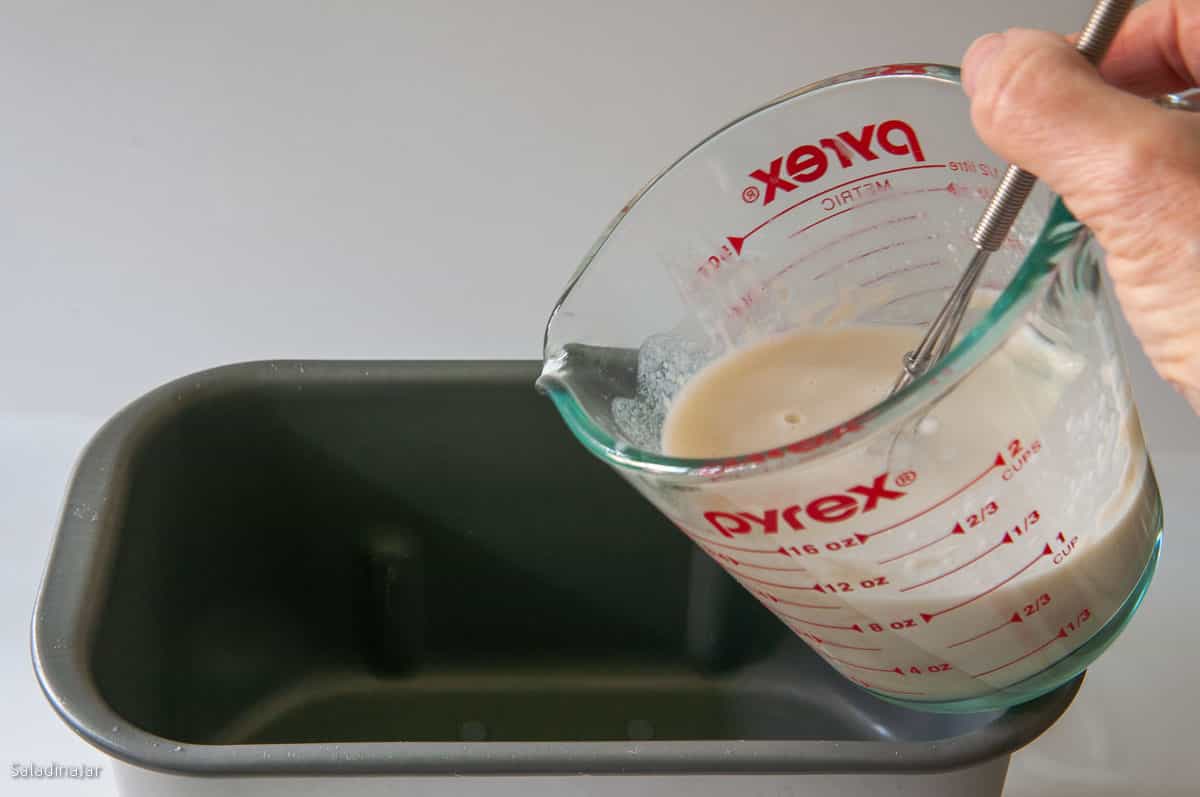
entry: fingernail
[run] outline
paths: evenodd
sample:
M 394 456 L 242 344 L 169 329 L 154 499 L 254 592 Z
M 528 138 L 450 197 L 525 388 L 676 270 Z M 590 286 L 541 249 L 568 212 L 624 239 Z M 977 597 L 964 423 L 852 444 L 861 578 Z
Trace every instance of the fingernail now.
M 968 97 L 973 96 L 976 82 L 978 75 L 982 73 L 991 59 L 1004 46 L 1004 35 L 1000 33 L 989 33 L 975 40 L 964 55 L 962 69 L 962 83 L 964 91 Z

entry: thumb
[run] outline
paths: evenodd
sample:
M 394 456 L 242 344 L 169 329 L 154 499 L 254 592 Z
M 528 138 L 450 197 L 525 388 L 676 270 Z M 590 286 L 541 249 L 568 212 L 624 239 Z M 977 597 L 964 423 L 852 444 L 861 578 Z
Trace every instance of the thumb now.
M 1164 158 L 1161 151 L 1169 145 L 1170 112 L 1105 83 L 1098 73 L 1064 38 L 1050 32 L 1014 29 L 1001 34 L 990 34 L 975 42 L 964 57 L 963 84 L 971 100 L 972 121 L 984 142 L 1002 157 L 1032 172 L 1056 191 L 1076 216 L 1098 232 L 1122 221 L 1115 213 L 1147 189 L 1147 171 Z M 1200 153 L 1193 152 L 1194 164 L 1200 164 Z
M 1105 83 L 1095 68 L 1062 37 L 1048 32 L 1017 29 L 976 40 L 963 59 L 963 86 L 971 100 L 972 122 L 983 141 L 1000 156 L 1032 172 L 1051 187 L 1079 220 L 1092 229 L 1105 251 L 1116 294 L 1133 330 L 1160 374 L 1181 389 L 1200 412 L 1200 241 L 1194 231 L 1200 229 L 1200 125 L 1194 115 L 1168 110 Z

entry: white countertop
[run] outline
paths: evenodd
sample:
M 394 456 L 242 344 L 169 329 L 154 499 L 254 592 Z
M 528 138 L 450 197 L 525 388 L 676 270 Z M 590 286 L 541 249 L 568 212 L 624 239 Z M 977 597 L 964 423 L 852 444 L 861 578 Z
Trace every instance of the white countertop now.
M 281 0 L 105 3 L 0 0 L 0 278 L 0 544 L 0 761 L 4 795 L 22 785 L 43 795 L 116 794 L 107 769 L 97 781 L 26 783 L 9 779 L 13 762 L 107 765 L 55 717 L 35 685 L 27 649 L 31 607 L 73 460 L 100 423 L 126 402 L 167 379 L 213 365 L 256 358 L 538 357 L 544 319 L 574 266 L 610 217 L 647 178 L 714 127 L 757 103 L 816 78 L 871 64 L 915 60 L 956 61 L 973 34 L 1015 23 L 1069 30 L 1085 17 L 1090 0 L 767 2 L 423 2 L 303 4 Z M 1165 499 L 1168 533 L 1161 567 L 1143 608 L 1113 648 L 1093 667 L 1075 704 L 1056 726 L 1013 759 L 1008 797 L 1179 797 L 1200 791 L 1200 757 L 1194 753 L 1195 671 L 1200 661 L 1200 604 L 1194 587 L 1200 544 L 1185 520 L 1200 513 L 1200 423 L 1138 355 L 1132 358 L 1135 387 Z

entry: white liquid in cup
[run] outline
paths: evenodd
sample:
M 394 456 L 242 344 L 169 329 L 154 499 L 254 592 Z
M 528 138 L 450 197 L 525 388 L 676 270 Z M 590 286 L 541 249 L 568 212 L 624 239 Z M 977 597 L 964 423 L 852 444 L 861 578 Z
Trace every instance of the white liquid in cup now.
M 808 465 L 709 485 L 660 508 L 841 672 L 874 690 L 911 700 L 939 701 L 978 696 L 1017 683 L 1068 655 L 1093 635 L 1126 599 L 1141 575 L 1154 546 L 1156 494 L 1135 412 L 1129 402 L 1097 399 L 1116 362 L 1096 364 L 1062 352 L 1023 329 L 932 409 L 913 432 L 867 441 Z M 883 398 L 897 376 L 902 354 L 915 346 L 921 332 L 909 328 L 853 327 L 785 334 L 733 352 L 706 367 L 675 397 L 661 434 L 664 454 L 683 457 L 727 457 L 782 446 L 838 425 Z

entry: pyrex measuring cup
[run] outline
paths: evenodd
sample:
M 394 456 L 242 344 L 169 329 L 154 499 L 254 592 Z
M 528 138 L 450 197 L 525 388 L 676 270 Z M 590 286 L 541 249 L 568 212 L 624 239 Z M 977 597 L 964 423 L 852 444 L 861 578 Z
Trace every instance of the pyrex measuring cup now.
M 1040 185 L 1003 248 L 993 256 L 963 328 L 970 330 L 948 356 L 906 389 L 868 409 L 832 404 L 838 421 L 821 433 L 776 448 L 718 460 L 682 460 L 661 454 L 660 435 L 668 406 L 692 375 L 720 356 L 790 330 L 872 326 L 911 327 L 914 342 L 945 299 L 972 250 L 968 235 L 1004 166 L 975 136 L 955 68 L 905 63 L 824 80 L 770 103 L 708 137 L 642 190 L 609 226 L 572 279 L 546 327 L 544 374 L 539 381 L 580 441 L 619 472 L 838 671 L 884 699 L 932 710 L 967 711 L 1009 706 L 1033 698 L 1076 676 L 1110 644 L 1137 607 L 1152 576 L 1161 537 L 1161 505 L 1101 285 L 1097 249 L 1089 233 Z M 903 345 L 883 355 L 899 366 Z

